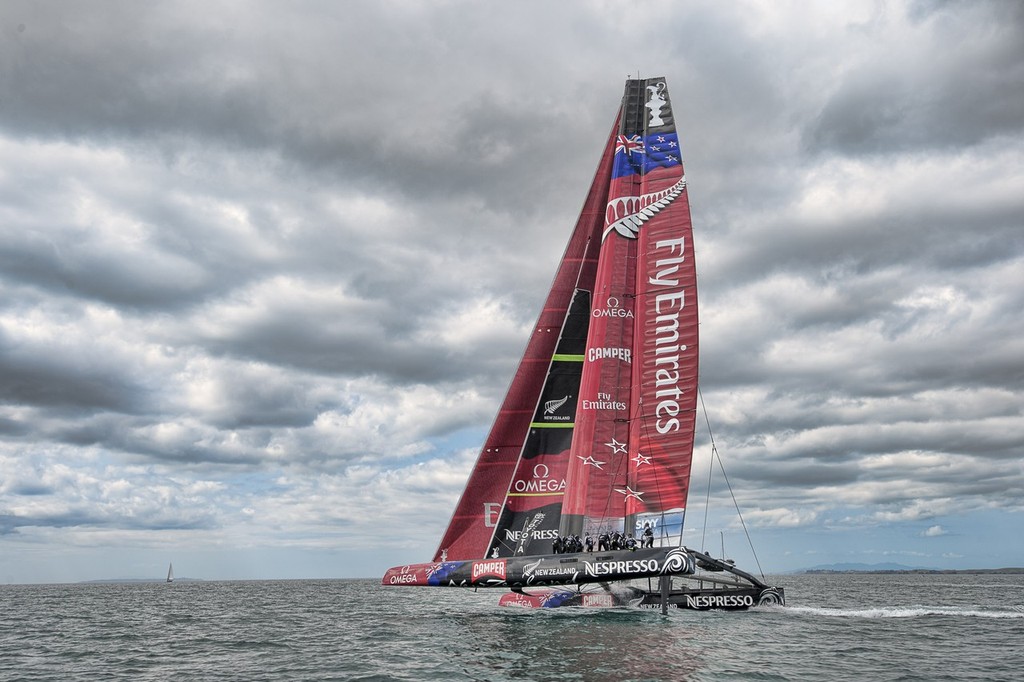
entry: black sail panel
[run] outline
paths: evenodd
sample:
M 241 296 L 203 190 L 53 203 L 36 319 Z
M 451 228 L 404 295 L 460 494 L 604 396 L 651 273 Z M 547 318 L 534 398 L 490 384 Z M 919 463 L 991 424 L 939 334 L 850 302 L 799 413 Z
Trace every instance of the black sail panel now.
M 590 310 L 590 293 L 578 288 L 568 309 L 524 446 L 501 511 L 487 557 L 501 557 L 549 553 L 558 530 L 565 485 L 565 477 L 571 445 Z

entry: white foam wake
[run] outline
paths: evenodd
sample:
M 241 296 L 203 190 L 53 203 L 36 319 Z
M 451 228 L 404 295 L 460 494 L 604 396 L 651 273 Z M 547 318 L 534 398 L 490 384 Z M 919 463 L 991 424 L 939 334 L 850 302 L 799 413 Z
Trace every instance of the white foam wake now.
M 792 606 L 778 611 L 792 613 L 830 617 L 851 618 L 915 618 L 935 616 L 1012 619 L 1024 619 L 1024 608 L 1011 606 L 1011 610 L 983 610 L 964 608 L 936 607 L 927 606 L 905 607 L 882 607 L 862 609 L 852 609 L 805 607 Z

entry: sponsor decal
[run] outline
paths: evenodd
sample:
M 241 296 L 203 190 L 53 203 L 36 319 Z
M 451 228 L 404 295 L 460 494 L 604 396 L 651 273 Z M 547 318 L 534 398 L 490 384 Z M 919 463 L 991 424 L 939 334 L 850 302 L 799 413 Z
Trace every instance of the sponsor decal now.
M 556 411 L 568 401 L 569 396 L 567 395 L 560 399 L 546 401 L 544 405 L 544 414 L 549 415 Z
M 389 584 L 393 585 L 416 584 L 418 581 L 418 577 L 410 565 L 407 565 L 402 567 L 399 573 L 390 575 Z
M 606 317 L 629 318 L 634 318 L 633 311 L 627 308 L 620 308 L 618 299 L 614 297 L 608 297 L 605 308 L 594 308 L 591 313 L 593 317 L 598 318 Z
M 695 569 L 692 556 L 683 548 L 677 548 L 668 552 L 663 563 L 656 558 L 608 561 L 585 562 L 584 569 L 584 574 L 593 577 L 628 574 L 686 574 L 693 573 Z
M 574 569 L 569 569 L 561 567 L 539 568 L 535 564 L 530 567 L 529 573 L 525 567 L 523 572 L 524 576 L 530 581 L 537 579 L 564 578 L 573 579 L 578 572 Z
M 684 512 L 680 509 L 661 512 L 643 513 L 637 515 L 634 528 L 637 535 L 641 534 L 646 526 L 650 527 L 655 534 L 664 537 L 679 535 L 682 529 Z
M 584 562 L 584 571 L 587 576 L 597 577 L 620 574 L 642 573 L 647 574 L 656 574 L 660 572 L 661 564 L 657 559 L 643 559 L 639 560 L 629 560 L 594 562 Z
M 500 603 L 504 606 L 526 608 L 535 608 L 538 606 L 535 602 L 538 598 L 516 593 L 510 593 L 502 596 Z
M 559 564 L 545 568 L 540 568 L 544 562 L 543 558 L 538 560 L 524 565 L 522 571 L 524 577 L 531 581 L 536 578 L 561 577 L 566 576 L 570 577 L 578 573 L 574 567 L 566 567 Z
M 631 363 L 632 348 L 591 347 L 587 353 L 587 359 L 592 362 L 601 359 L 617 359 L 627 363 Z
M 681 354 L 687 350 L 687 345 L 679 343 L 679 318 L 686 304 L 683 290 L 656 294 L 654 307 L 655 343 L 655 396 L 658 402 L 655 407 L 656 420 L 655 429 L 662 435 L 677 431 L 682 427 L 678 416 L 681 410 L 679 400 L 683 392 L 679 386 L 680 376 L 679 371 Z M 678 272 L 684 259 L 685 238 L 658 241 L 655 248 L 667 250 L 667 254 L 656 261 L 657 274 L 649 278 L 649 285 L 675 288 L 679 286 Z
M 519 538 L 517 538 L 517 544 L 515 554 L 524 554 L 527 542 L 533 539 L 537 539 L 538 527 L 546 517 L 546 514 L 542 512 L 537 512 L 529 522 L 524 526 Z
M 530 479 L 516 479 L 512 485 L 510 493 L 524 495 L 563 494 L 566 486 L 566 479 L 551 478 L 548 466 L 538 463 L 534 468 Z
M 483 518 L 485 527 L 492 528 L 496 526 L 499 518 L 502 506 L 502 503 L 486 502 L 482 504 L 484 508 Z
M 661 519 L 655 516 L 645 518 L 638 515 L 638 516 L 635 522 L 634 529 L 641 532 L 645 530 L 648 527 L 654 532 L 658 531 L 659 523 Z
M 526 533 L 528 540 L 532 541 L 539 540 L 553 540 L 558 537 L 558 529 L 538 530 L 531 530 Z M 520 530 L 505 529 L 505 540 L 518 543 L 525 533 Z
M 472 582 L 477 582 L 480 578 L 489 577 L 497 578 L 503 582 L 506 578 L 506 559 L 495 559 L 497 560 L 475 561 L 473 563 L 471 577 Z
M 566 405 L 572 396 L 567 395 L 562 398 L 545 401 L 542 417 L 545 422 L 570 422 L 574 417 L 570 414 L 555 414 L 559 409 Z
M 528 563 L 523 565 L 522 571 L 523 575 L 528 578 L 532 578 L 537 568 L 539 567 L 543 560 L 541 559 L 536 561 Z
M 557 578 L 563 580 L 568 580 L 575 581 L 578 571 L 575 566 L 556 564 L 551 564 L 546 567 L 542 567 L 545 562 L 541 559 L 524 565 L 522 569 L 523 576 L 526 580 L 527 584 L 531 584 L 537 582 L 542 584 L 548 580 Z
M 609 410 L 624 411 L 628 408 L 626 402 L 620 401 L 612 400 L 610 394 L 602 393 L 598 393 L 597 400 L 592 400 L 584 399 L 581 403 L 582 410 Z
M 600 593 L 596 594 L 583 594 L 582 606 L 587 607 L 610 607 L 614 606 L 614 601 L 613 596 L 609 593 Z
M 693 556 L 683 548 L 677 548 L 670 551 L 667 555 L 664 564 L 661 569 L 663 574 L 669 574 L 673 573 L 684 574 L 691 574 L 695 572 L 695 564 Z
M 701 595 L 693 596 L 687 595 L 686 599 L 688 608 L 699 609 L 720 608 L 750 607 L 754 606 L 754 601 L 752 597 L 748 595 Z

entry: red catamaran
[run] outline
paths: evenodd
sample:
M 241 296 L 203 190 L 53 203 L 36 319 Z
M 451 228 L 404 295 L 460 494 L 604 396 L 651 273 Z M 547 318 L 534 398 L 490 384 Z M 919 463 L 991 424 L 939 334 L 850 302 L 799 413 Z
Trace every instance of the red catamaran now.
M 627 81 L 620 111 L 607 142 L 588 195 L 527 348 L 432 563 L 392 567 L 381 580 L 384 585 L 509 587 L 502 603 L 527 606 L 669 604 L 692 608 L 738 608 L 783 602 L 783 592 L 725 562 L 682 546 L 682 531 L 691 467 L 698 382 L 698 326 L 696 276 L 688 198 L 676 127 L 664 77 Z M 598 551 L 553 552 L 558 539 L 590 537 Z M 699 566 L 719 574 L 713 577 L 698 571 Z M 601 539 L 617 537 L 609 549 Z

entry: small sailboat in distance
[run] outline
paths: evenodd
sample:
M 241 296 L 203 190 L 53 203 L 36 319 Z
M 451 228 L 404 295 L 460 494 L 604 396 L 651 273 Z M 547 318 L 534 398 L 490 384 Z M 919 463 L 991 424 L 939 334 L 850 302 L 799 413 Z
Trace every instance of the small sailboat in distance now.
M 172 583 L 174 579 L 173 574 L 173 565 L 171 562 L 169 565 L 166 581 L 168 583 Z

